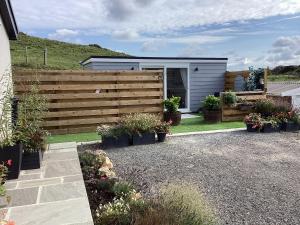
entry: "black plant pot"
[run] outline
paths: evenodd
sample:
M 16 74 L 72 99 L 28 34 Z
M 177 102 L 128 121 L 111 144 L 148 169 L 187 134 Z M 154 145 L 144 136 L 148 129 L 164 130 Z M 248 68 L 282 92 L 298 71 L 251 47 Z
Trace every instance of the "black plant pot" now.
M 0 163 L 5 163 L 5 165 L 7 165 L 8 169 L 7 180 L 16 179 L 20 176 L 19 175 L 21 167 L 22 157 L 22 153 L 23 149 L 22 144 L 18 143 L 13 146 L 6 146 L 2 148 L 0 146 Z M 8 165 L 7 164 L 8 160 L 11 160 L 11 166 Z
M 130 139 L 129 135 L 125 134 L 122 135 L 118 137 L 102 137 L 102 145 L 103 149 L 117 148 L 126 147 L 130 145 Z
M 250 132 L 257 132 L 260 130 L 257 128 L 253 128 L 253 124 L 246 124 L 247 128 L 247 131 Z
M 164 142 L 166 138 L 166 133 L 160 132 L 161 133 L 157 133 L 158 142 Z
M 133 145 L 139 145 L 154 144 L 155 142 L 155 134 L 154 132 L 148 133 L 142 133 L 141 135 L 137 134 L 134 134 L 132 138 L 132 141 Z
M 299 130 L 299 125 L 296 123 L 289 121 L 282 124 L 282 130 L 283 130 L 287 132 L 295 132 Z
M 280 127 L 279 126 L 275 127 L 274 127 L 270 124 L 264 124 L 263 129 L 262 127 L 262 132 L 267 133 L 279 132 L 280 131 Z
M 39 169 L 41 167 L 42 159 L 42 152 L 40 149 L 39 151 L 31 152 L 26 152 L 26 150 L 23 154 L 21 168 L 22 170 Z
M 168 112 L 164 112 L 164 120 L 165 122 L 169 122 L 172 121 L 172 125 L 171 123 L 172 126 L 176 126 L 180 124 L 181 120 L 181 112 L 177 111 L 179 112 L 172 113 Z

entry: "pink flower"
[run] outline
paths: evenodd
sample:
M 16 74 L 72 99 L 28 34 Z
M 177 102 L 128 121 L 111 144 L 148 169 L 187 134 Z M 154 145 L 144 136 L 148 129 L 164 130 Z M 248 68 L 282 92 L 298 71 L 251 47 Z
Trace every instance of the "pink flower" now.
M 16 225 L 15 222 L 10 220 L 9 222 L 8 220 L 6 225 Z
M 8 160 L 7 161 L 7 165 L 11 166 L 12 164 L 12 160 L 10 159 Z

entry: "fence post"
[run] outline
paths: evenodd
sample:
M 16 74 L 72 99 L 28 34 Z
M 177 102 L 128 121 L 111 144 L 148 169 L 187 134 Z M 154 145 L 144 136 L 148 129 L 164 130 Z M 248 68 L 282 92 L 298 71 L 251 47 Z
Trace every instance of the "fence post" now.
M 44 51 L 44 64 L 46 67 L 47 63 L 47 48 L 45 48 Z
M 28 64 L 28 48 L 26 45 L 25 50 L 25 63 Z

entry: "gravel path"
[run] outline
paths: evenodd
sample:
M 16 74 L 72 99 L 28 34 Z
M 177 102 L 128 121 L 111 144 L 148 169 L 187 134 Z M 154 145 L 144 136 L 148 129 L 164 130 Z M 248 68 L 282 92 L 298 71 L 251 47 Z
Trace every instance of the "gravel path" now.
M 221 224 L 258 225 L 266 224 L 275 225 L 300 225 L 300 135 L 293 133 L 263 134 L 254 134 L 242 132 L 234 132 L 232 133 L 225 133 L 176 137 L 169 138 L 166 143 L 144 146 L 137 146 L 121 149 L 109 150 L 108 154 L 114 163 L 116 169 L 119 174 L 135 169 L 144 171 L 143 173 L 132 175 L 139 179 L 138 175 L 151 186 L 150 192 L 156 192 L 160 186 L 167 182 L 186 182 L 198 185 L 210 203 L 216 210 Z

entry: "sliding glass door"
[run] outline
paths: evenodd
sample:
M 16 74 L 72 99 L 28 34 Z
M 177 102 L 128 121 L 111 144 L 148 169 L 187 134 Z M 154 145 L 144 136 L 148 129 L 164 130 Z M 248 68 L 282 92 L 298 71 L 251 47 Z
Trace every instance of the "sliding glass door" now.
M 188 109 L 188 73 L 187 68 L 167 68 L 166 74 L 167 84 L 167 98 L 169 98 L 173 96 L 176 96 L 181 97 L 180 108 L 181 109 Z
M 177 96 L 181 97 L 180 106 L 179 110 L 182 112 L 189 112 L 189 81 L 188 66 L 176 67 L 176 63 L 175 65 L 149 65 L 145 65 L 141 66 L 142 71 L 143 70 L 163 70 L 164 72 L 164 99 L 169 98 L 173 96 Z

